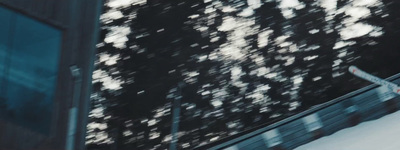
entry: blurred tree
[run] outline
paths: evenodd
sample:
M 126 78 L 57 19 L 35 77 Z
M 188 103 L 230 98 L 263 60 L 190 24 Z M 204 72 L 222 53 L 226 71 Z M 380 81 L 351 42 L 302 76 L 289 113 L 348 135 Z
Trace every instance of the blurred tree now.
M 188 1 L 180 0 L 154 0 L 117 8 L 108 3 L 103 7 L 107 15 L 102 16 L 102 28 L 101 37 L 105 41 L 98 44 L 99 59 L 96 63 L 94 90 L 92 101 L 94 108 L 91 114 L 91 122 L 97 124 L 88 126 L 89 149 L 136 149 L 167 149 L 170 141 L 171 115 L 171 100 L 178 96 L 175 91 L 178 83 L 184 80 L 186 84 L 182 92 L 181 114 L 178 146 L 182 149 L 188 149 L 253 128 L 266 123 L 270 123 L 317 104 L 324 102 L 367 84 L 346 74 L 348 65 L 355 64 L 369 71 L 385 71 L 384 77 L 400 70 L 378 68 L 382 65 L 391 65 L 387 60 L 396 60 L 399 55 L 395 49 L 400 46 L 390 39 L 398 38 L 399 27 L 397 22 L 390 21 L 400 18 L 396 10 L 397 2 L 383 0 L 383 5 L 368 6 L 372 14 L 351 23 L 361 22 L 384 27 L 384 37 L 372 37 L 368 34 L 356 38 L 343 39 L 342 32 L 351 24 L 345 23 L 352 17 L 345 11 L 352 6 L 352 1 L 338 0 L 336 7 L 329 10 L 321 5 L 320 1 L 300 1 L 300 5 L 292 8 L 282 8 L 282 1 L 270 0 L 256 5 L 236 0 L 219 1 L 197 0 Z M 122 28 L 121 33 L 128 35 L 117 40 L 126 41 L 125 45 L 119 46 L 108 40 L 115 35 L 115 28 Z M 106 84 L 110 84 L 109 78 L 121 82 L 121 87 L 110 89 L 105 88 Z M 110 57 L 117 57 L 116 63 L 109 63 Z M 114 13 L 114 19 L 107 18 L 109 12 Z M 96 114 L 97 108 L 104 108 L 104 112 Z M 381 49 L 390 49 L 381 53 Z M 123 15 L 115 17 L 118 12 Z
M 305 6 L 303 9 L 295 10 L 297 17 L 292 20 L 295 27 L 293 36 L 291 37 L 293 41 L 298 41 L 298 45 L 301 51 L 299 55 L 300 59 L 297 60 L 302 71 L 303 76 L 302 83 L 299 92 L 302 106 L 306 108 L 329 100 L 333 98 L 328 92 L 329 91 L 335 93 L 332 95 L 336 96 L 338 95 L 332 90 L 333 78 L 334 74 L 333 70 L 335 58 L 337 54 L 333 48 L 334 48 L 336 41 L 340 40 L 340 36 L 338 30 L 334 27 L 340 23 L 339 20 L 334 20 L 334 14 L 327 14 L 325 9 L 321 6 L 317 4 L 317 1 L 301 1 Z

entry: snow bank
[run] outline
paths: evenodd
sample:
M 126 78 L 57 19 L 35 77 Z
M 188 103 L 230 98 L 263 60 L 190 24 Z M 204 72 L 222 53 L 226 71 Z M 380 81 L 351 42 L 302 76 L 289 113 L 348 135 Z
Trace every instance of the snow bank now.
M 329 136 L 326 136 L 319 139 L 298 147 L 294 150 L 400 150 L 400 111 L 396 112 L 385 116 L 379 119 L 362 123 L 356 126 L 344 129 L 337 132 Z

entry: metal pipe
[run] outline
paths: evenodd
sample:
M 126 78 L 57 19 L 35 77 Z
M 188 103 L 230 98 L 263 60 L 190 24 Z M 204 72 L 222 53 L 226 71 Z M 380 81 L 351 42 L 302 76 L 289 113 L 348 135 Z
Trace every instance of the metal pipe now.
M 180 110 L 180 105 L 182 97 L 181 91 L 184 85 L 182 82 L 178 84 L 177 91 L 176 90 L 177 95 L 173 101 L 172 114 L 172 120 L 171 135 L 172 137 L 169 150 L 176 150 L 177 148 L 176 144 L 178 140 L 177 133 L 179 128 Z
M 75 144 L 76 129 L 77 127 L 78 114 L 79 100 L 81 92 L 82 77 L 80 67 L 79 69 L 76 65 L 70 67 L 71 74 L 73 78 L 74 83 L 73 90 L 73 97 L 69 111 L 69 115 L 68 126 L 66 141 L 65 149 L 68 150 L 74 150 Z

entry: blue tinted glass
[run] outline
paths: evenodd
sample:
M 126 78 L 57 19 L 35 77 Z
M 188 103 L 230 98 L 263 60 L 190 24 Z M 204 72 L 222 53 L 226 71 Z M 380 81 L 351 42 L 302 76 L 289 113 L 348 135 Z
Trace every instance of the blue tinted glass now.
M 5 94 L 4 91 L 5 86 L 4 82 L 5 78 L 5 64 L 7 61 L 6 57 L 7 55 L 8 48 L 7 48 L 10 41 L 9 40 L 8 36 L 10 35 L 10 31 L 11 23 L 10 21 L 5 21 L 1 23 L 0 24 L 0 69 L 0 95 L 3 95 Z M 12 13 L 7 10 L 0 8 L 0 19 L 3 20 L 11 20 L 12 14 Z M 2 107 L 2 103 L 4 103 L 4 99 L 1 99 L 1 96 L 0 97 L 0 109 L 6 109 Z
M 7 46 L 9 50 L 4 52 L 9 61 L 5 64 L 5 87 L 2 96 L 6 103 L 6 108 L 5 117 L 9 120 L 43 133 L 48 133 L 51 121 L 51 117 L 52 103 L 56 86 L 61 36 L 60 31 L 42 23 L 22 15 L 15 13 L 13 18 L 8 21 L 14 25 L 10 29 L 11 35 L 7 38 L 13 40 Z

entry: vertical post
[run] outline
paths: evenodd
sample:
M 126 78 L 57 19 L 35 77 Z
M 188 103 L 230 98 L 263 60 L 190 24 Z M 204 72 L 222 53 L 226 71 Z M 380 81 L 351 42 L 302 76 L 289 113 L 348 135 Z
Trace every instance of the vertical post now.
M 177 95 L 173 101 L 172 110 L 172 118 L 171 135 L 172 137 L 169 150 L 176 150 L 177 148 L 176 144 L 178 140 L 177 135 L 177 133 L 179 128 L 180 110 L 181 97 L 182 98 L 181 92 L 183 85 L 183 84 L 181 81 L 178 85 L 176 92 Z
M 121 143 L 121 128 L 122 124 L 119 120 L 115 121 L 117 122 L 116 125 L 117 123 L 117 128 L 112 129 L 111 132 L 113 137 L 115 137 L 114 142 L 111 147 L 111 150 L 118 150 L 122 147 L 120 147 Z
M 82 83 L 81 70 L 76 66 L 71 66 L 70 69 L 74 81 L 73 92 L 73 97 L 69 111 L 69 115 L 68 126 L 66 141 L 65 149 L 68 150 L 74 150 L 75 144 L 75 140 L 77 124 L 78 116 L 78 110 L 79 104 L 81 81 Z

